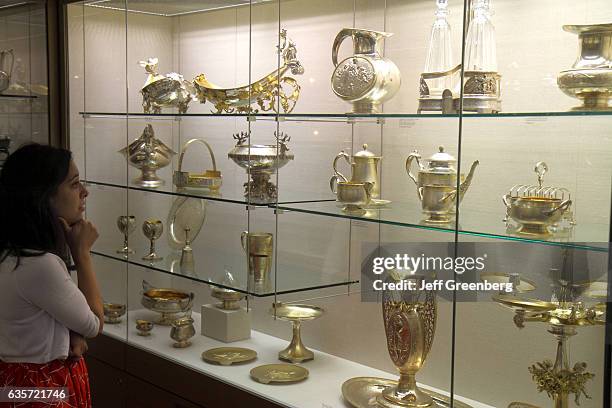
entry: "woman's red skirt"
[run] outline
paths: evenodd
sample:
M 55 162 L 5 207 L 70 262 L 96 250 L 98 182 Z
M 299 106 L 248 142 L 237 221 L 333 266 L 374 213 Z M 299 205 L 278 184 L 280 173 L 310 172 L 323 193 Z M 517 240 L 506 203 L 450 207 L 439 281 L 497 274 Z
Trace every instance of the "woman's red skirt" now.
M 0 402 L 0 408 L 45 408 L 49 407 L 66 408 L 91 408 L 91 399 L 87 367 L 83 358 L 75 360 L 54 360 L 45 364 L 21 363 L 8 363 L 0 362 L 0 387 L 46 387 L 66 387 L 68 391 L 68 400 L 52 402 Z

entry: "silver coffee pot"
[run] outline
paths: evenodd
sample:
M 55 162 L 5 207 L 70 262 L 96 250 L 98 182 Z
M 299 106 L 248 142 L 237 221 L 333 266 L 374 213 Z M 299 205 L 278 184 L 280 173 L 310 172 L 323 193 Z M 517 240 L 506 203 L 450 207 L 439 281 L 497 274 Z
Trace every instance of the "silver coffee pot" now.
M 424 221 L 435 223 L 446 223 L 451 221 L 455 210 L 455 200 L 457 193 L 457 180 L 456 159 L 451 155 L 445 152 L 443 146 L 439 146 L 439 151 L 426 160 L 425 165 L 421 164 L 421 156 L 416 150 L 406 158 L 406 171 L 417 187 L 417 193 L 422 205 L 422 210 L 429 217 Z M 479 161 L 475 160 L 472 164 L 468 175 L 465 179 L 462 174 L 458 199 L 460 203 L 468 189 Z M 416 178 L 411 171 L 412 161 L 418 162 L 419 170 Z
M 372 152 L 368 150 L 368 144 L 362 144 L 363 150 L 359 151 L 355 155 L 351 156 L 344 151 L 339 152 L 333 162 L 334 178 L 338 181 L 360 183 L 372 183 L 373 185 L 369 195 L 373 198 L 378 198 L 380 195 L 380 181 L 378 171 L 378 164 L 383 156 L 377 156 Z M 342 158 L 351 166 L 351 176 L 350 180 L 337 170 L 337 161 Z
M 0 51 L 0 92 L 5 91 L 9 86 L 15 60 L 14 56 L 14 52 L 12 49 Z M 10 56 L 11 60 L 10 64 L 6 64 L 7 56 Z

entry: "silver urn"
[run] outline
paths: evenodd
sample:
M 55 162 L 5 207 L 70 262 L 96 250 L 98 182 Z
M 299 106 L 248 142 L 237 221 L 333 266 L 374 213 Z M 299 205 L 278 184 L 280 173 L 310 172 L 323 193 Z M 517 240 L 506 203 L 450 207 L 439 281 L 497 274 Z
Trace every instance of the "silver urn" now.
M 245 190 L 244 196 L 252 203 L 262 204 L 274 202 L 278 198 L 278 193 L 276 185 L 270 181 L 271 175 L 275 174 L 276 170 L 284 166 L 290 161 L 294 159 L 294 155 L 290 153 L 287 144 L 290 140 L 289 136 L 282 133 L 278 134 L 274 133 L 279 144 L 261 145 L 248 143 L 249 133 L 242 132 L 233 136 L 237 142 L 235 146 L 228 154 L 228 158 L 232 159 L 235 163 L 246 170 L 250 176 L 251 180 L 244 184 Z

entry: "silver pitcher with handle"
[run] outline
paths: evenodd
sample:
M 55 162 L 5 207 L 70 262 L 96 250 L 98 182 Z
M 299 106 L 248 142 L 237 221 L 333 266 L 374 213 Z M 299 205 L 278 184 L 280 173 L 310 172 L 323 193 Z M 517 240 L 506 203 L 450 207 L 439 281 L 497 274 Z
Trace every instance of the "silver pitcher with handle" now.
M 360 29 L 344 28 L 337 35 L 332 46 L 332 61 L 335 67 L 331 80 L 332 90 L 340 98 L 353 104 L 353 113 L 379 113 L 379 105 L 393 97 L 400 87 L 401 77 L 399 70 L 393 62 L 382 56 L 382 45 L 384 39 L 390 37 L 392 33 L 382 32 Z M 341 43 L 350 36 L 353 41 L 353 55 L 338 63 L 338 53 Z
M 380 195 L 380 179 L 378 169 L 378 165 L 383 156 L 376 156 L 373 152 L 368 150 L 368 144 L 362 144 L 363 149 L 352 156 L 344 151 L 338 153 L 333 162 L 334 175 L 330 181 L 330 185 L 337 182 L 372 183 L 372 187 L 370 191 L 371 198 L 378 198 Z M 350 179 L 338 171 L 337 167 L 339 159 L 344 159 L 351 167 L 351 175 Z M 332 186 L 332 191 L 335 189 Z
M 14 66 L 15 58 L 13 49 L 0 51 L 0 92 L 5 91 L 9 86 L 12 73 Z M 10 64 L 7 64 L 7 57 L 10 56 Z
M 450 223 L 455 212 L 455 199 L 457 195 L 457 180 L 456 159 L 451 155 L 445 152 L 443 146 L 439 146 L 439 152 L 426 159 L 425 166 L 421 162 L 421 156 L 416 150 L 406 158 L 406 171 L 417 187 L 417 193 L 422 205 L 422 210 L 427 216 L 426 222 L 437 223 Z M 460 203 L 468 189 L 479 161 L 475 160 L 472 164 L 468 175 L 465 179 L 462 174 L 458 199 Z M 413 160 L 420 167 L 416 177 L 411 171 Z

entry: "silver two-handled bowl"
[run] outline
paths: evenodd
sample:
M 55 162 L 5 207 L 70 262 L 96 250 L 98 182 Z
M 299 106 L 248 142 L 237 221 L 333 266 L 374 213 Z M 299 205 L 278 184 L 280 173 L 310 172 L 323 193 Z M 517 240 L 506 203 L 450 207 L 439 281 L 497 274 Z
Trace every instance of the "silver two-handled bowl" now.
M 572 201 L 568 199 L 564 200 L 558 198 L 540 197 L 536 196 L 516 197 L 506 195 L 501 198 L 508 209 L 508 216 L 521 225 L 517 232 L 521 234 L 534 235 L 550 235 L 548 227 L 558 222 L 571 205 Z
M 245 169 L 249 169 L 253 172 L 268 172 L 273 173 L 278 169 L 286 165 L 289 161 L 294 159 L 294 155 L 281 147 L 280 148 L 275 144 L 265 145 L 247 144 L 237 145 L 228 153 L 228 157 L 233 160 L 236 164 Z
M 142 295 L 141 304 L 148 309 L 161 314 L 161 318 L 155 323 L 162 325 L 169 325 L 177 318 L 179 314 L 183 314 L 191 310 L 194 298 L 194 294 L 181 291 L 177 289 L 165 288 L 153 288 L 143 280 L 143 287 L 144 291 Z

